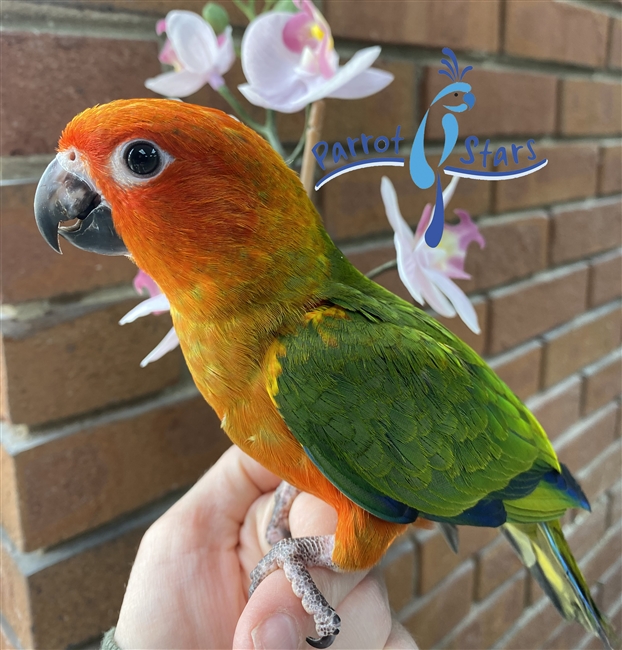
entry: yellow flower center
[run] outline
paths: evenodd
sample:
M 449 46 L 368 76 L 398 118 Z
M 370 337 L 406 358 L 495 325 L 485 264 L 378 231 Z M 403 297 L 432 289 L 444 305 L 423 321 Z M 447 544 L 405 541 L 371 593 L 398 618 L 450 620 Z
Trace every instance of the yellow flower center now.
M 312 37 L 319 41 L 323 39 L 325 34 L 321 27 L 318 23 L 316 23 L 311 27 L 310 32 Z

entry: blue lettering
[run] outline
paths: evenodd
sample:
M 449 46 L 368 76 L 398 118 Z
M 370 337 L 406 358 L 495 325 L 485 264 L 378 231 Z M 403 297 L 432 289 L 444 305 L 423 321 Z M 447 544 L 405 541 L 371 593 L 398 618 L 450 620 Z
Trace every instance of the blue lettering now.
M 521 145 L 518 145 L 512 144 L 512 154 L 514 162 L 514 163 L 518 164 L 519 160 L 518 159 L 518 151 L 523 148 L 525 148 Z
M 532 155 L 528 156 L 528 160 L 535 160 L 537 157 L 531 145 L 535 143 L 535 139 L 531 139 L 527 141 L 526 145 L 531 154 Z
M 361 142 L 363 150 L 365 154 L 369 154 L 368 145 L 369 141 L 373 139 L 373 136 L 368 136 L 363 133 L 361 135 Z
M 320 141 L 312 148 L 312 152 L 318 164 L 323 171 L 326 169 L 323 162 L 327 154 L 328 150 L 328 143 L 325 141 Z M 319 153 L 318 152 L 321 147 L 323 147 L 323 151 Z
M 374 147 L 377 152 L 380 153 L 384 152 L 388 149 L 389 145 L 389 139 L 385 136 L 378 136 L 375 141 L 374 143 Z M 380 144 L 381 142 L 384 146 L 380 149 Z
M 333 161 L 336 163 L 342 158 L 347 161 L 348 157 L 341 143 L 338 142 L 333 145 L 332 153 L 333 155 Z
M 479 139 L 475 136 L 469 136 L 466 140 L 465 144 L 469 157 L 468 161 L 463 158 L 460 158 L 460 162 L 468 165 L 472 164 L 475 160 L 471 147 L 477 147 L 479 143 Z
M 355 143 L 359 141 L 358 137 L 353 139 L 354 138 L 347 137 L 347 142 L 349 150 L 351 156 L 355 158 L 356 154 L 354 147 Z
M 499 147 L 496 152 L 494 158 L 494 165 L 497 166 L 502 160 L 507 167 L 508 163 L 507 155 L 505 147 Z
M 395 135 L 391 140 L 395 145 L 395 153 L 398 154 L 399 152 L 399 142 L 404 140 L 404 138 L 400 136 L 401 126 L 398 125 L 396 130 L 396 134 Z
M 484 146 L 483 150 L 479 152 L 482 157 L 482 164 L 483 168 L 487 168 L 487 160 L 488 156 L 492 153 L 490 149 L 489 148 L 490 141 L 491 140 L 487 139 Z

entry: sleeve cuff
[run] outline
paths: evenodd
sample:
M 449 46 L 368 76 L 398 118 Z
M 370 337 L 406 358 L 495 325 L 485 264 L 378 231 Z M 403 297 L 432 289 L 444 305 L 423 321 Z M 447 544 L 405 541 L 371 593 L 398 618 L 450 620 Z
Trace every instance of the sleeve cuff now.
M 116 630 L 116 626 L 107 631 L 101 643 L 100 650 L 121 650 L 114 640 L 114 634 Z

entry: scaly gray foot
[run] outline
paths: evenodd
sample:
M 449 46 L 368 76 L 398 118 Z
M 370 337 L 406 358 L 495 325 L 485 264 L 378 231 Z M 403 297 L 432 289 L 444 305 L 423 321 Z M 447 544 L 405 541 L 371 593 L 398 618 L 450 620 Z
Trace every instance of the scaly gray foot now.
M 290 538 L 291 534 L 289 526 L 289 514 L 293 501 L 300 492 L 299 490 L 285 481 L 282 481 L 275 492 L 275 504 L 272 516 L 267 528 L 266 534 L 266 538 L 269 544 L 273 545 L 283 539 Z
M 338 567 L 331 560 L 334 547 L 334 535 L 325 536 L 283 539 L 276 544 L 251 573 L 251 582 L 249 597 L 267 576 L 279 568 L 283 569 L 286 577 L 291 583 L 293 592 L 300 598 L 305 611 L 313 616 L 319 638 L 307 637 L 307 642 L 312 646 L 318 648 L 326 648 L 330 646 L 339 632 L 341 621 L 335 610 L 331 607 L 317 587 L 308 571 L 308 567 L 322 567 L 338 571 Z

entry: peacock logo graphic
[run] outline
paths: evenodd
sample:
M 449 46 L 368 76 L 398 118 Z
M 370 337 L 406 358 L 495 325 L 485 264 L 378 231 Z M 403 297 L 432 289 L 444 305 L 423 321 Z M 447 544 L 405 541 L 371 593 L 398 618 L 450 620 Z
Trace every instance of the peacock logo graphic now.
M 449 77 L 451 83 L 440 91 L 432 101 L 419 126 L 411 149 L 410 160 L 410 174 L 416 186 L 422 189 L 428 189 L 433 185 L 436 178 L 436 198 L 434 214 L 431 222 L 425 234 L 426 243 L 431 247 L 436 247 L 441 240 L 444 224 L 444 208 L 443 204 L 440 168 L 454 149 L 459 135 L 459 126 L 456 114 L 462 113 L 473 108 L 476 99 L 469 84 L 463 81 L 463 77 L 473 66 L 467 66 L 460 72 L 456 56 L 450 48 L 443 48 L 442 52 L 450 59 L 441 59 L 441 63 L 445 65 L 448 70 L 442 69 L 438 73 Z M 442 126 L 444 133 L 444 142 L 442 154 L 438 165 L 439 171 L 433 170 L 427 160 L 424 146 L 426 126 L 430 108 L 442 99 L 454 101 L 453 104 L 442 104 L 447 111 L 442 118 Z
M 469 64 L 460 71 L 456 55 L 448 47 L 441 49 L 446 58 L 440 60 L 443 67 L 438 72 L 448 78 L 450 82 L 433 99 L 418 127 L 410 152 L 409 167 L 411 178 L 418 188 L 425 190 L 436 184 L 436 198 L 431 222 L 425 233 L 425 242 L 432 248 L 438 246 L 444 231 L 444 210 L 441 179 L 441 175 L 456 176 L 477 180 L 496 181 L 513 179 L 533 173 L 543 168 L 548 162 L 547 158 L 539 161 L 533 147 L 535 140 L 531 139 L 524 145 L 511 144 L 510 151 L 514 164 L 519 164 L 519 151 L 524 148 L 528 161 L 536 161 L 528 166 L 503 172 L 502 166 L 508 167 L 508 149 L 501 145 L 493 152 L 488 138 L 479 152 L 475 149 L 479 146 L 479 139 L 472 134 L 464 140 L 468 158 L 458 159 L 465 167 L 444 166 L 459 139 L 459 116 L 475 107 L 476 99 L 470 84 L 464 81 L 465 75 L 473 68 Z M 394 137 L 374 136 L 361 133 L 360 138 L 347 138 L 345 147 L 340 141 L 332 145 L 332 162 L 338 164 L 342 160 L 346 163 L 328 171 L 325 162 L 330 147 L 326 141 L 320 141 L 313 147 L 312 152 L 325 175 L 315 185 L 316 190 L 339 176 L 365 167 L 392 166 L 405 167 L 405 159 L 400 153 L 401 127 L 397 126 Z M 443 150 L 436 170 L 429 164 L 425 147 L 426 141 L 425 134 L 430 108 L 442 100 L 444 112 L 441 120 L 444 136 Z M 364 155 L 373 157 L 356 160 L 359 153 L 356 148 L 358 142 Z M 477 161 L 476 154 L 481 157 L 481 168 L 470 167 Z M 489 159 L 492 155 L 493 170 L 488 168 Z

